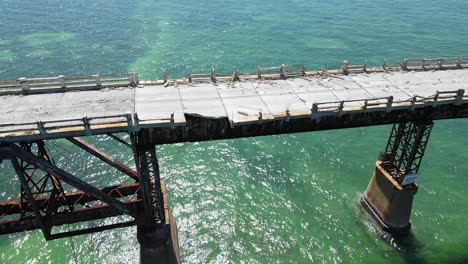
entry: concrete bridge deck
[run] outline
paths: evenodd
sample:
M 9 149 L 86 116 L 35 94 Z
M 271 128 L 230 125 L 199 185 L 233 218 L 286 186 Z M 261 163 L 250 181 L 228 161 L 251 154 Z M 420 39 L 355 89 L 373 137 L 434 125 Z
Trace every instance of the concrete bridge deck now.
M 255 76 L 241 76 L 239 81 L 232 82 L 228 80 L 206 81 L 169 80 L 164 83 L 156 81 L 140 81 L 139 85 L 86 90 L 53 91 L 47 93 L 7 94 L 0 96 L 0 140 L 10 142 L 131 131 L 148 128 L 159 137 L 158 143 L 166 143 L 259 135 L 264 132 L 249 133 L 245 126 L 275 124 L 265 134 L 291 132 L 393 123 L 396 118 L 411 119 L 411 116 L 418 115 L 413 119 L 421 119 L 421 115 L 431 115 L 430 119 L 468 117 L 468 95 L 463 94 L 468 88 L 468 68 L 444 70 L 383 72 L 379 71 L 344 74 L 340 71 L 312 72 L 289 78 L 281 78 L 275 75 L 264 76 L 260 79 Z M 291 131 L 280 131 L 287 123 L 289 128 L 295 119 L 295 124 Z

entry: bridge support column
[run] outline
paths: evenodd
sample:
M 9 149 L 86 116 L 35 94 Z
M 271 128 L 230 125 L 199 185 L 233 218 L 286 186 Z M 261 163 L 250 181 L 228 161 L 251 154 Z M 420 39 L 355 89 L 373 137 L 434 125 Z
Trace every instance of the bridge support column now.
M 143 204 L 144 212 L 142 212 L 142 217 L 143 221 L 137 225 L 137 237 L 140 244 L 140 261 L 142 264 L 157 263 L 180 263 L 178 246 L 177 229 L 170 212 L 164 183 L 160 179 L 159 167 L 156 155 L 155 146 L 151 144 L 144 144 L 144 135 L 141 133 L 133 136 L 133 144 L 135 148 L 134 154 L 141 188 L 139 198 L 143 200 Z
M 432 120 L 423 122 L 415 123 L 410 122 L 394 124 L 387 145 L 385 152 L 381 153 L 379 160 L 376 163 L 375 171 L 361 200 L 361 204 L 384 230 L 396 235 L 403 235 L 408 234 L 411 226 L 410 221 L 410 217 L 414 196 L 418 189 L 416 181 L 419 177 L 418 172 L 431 131 L 433 124 Z

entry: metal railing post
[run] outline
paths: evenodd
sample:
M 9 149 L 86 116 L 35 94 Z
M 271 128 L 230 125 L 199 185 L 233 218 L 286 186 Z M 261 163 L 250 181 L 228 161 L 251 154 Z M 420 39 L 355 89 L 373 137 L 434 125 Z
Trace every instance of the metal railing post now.
M 130 112 L 127 112 L 125 116 L 127 121 L 127 126 L 128 132 L 132 132 L 133 130 L 133 125 L 132 116 Z
M 455 105 L 459 105 L 462 104 L 464 94 L 465 90 L 463 89 L 459 89 L 456 96 L 456 100 Z
M 134 113 L 134 131 L 137 132 L 141 130 L 140 123 L 140 121 L 137 113 Z
M 99 74 L 95 74 L 97 75 L 94 75 L 94 77 L 96 81 L 96 85 L 97 87 L 101 87 L 101 79 Z
M 368 104 L 368 100 L 366 100 L 368 99 L 364 100 L 364 105 L 362 106 L 362 110 L 365 110 L 363 111 L 367 110 Z
M 408 59 L 405 58 L 402 62 L 400 66 L 401 66 L 401 69 L 406 71 L 407 69 L 408 71 Z
M 314 103 L 312 106 L 311 112 L 313 113 L 311 114 L 315 114 L 318 113 L 319 110 L 318 103 Z
M 285 66 L 283 63 L 280 67 L 280 76 L 281 78 L 285 78 Z
M 342 113 L 341 112 L 343 111 L 344 105 L 344 101 L 340 101 L 340 103 L 338 109 L 337 108 L 338 112 Z
M 66 89 L 66 85 L 65 78 L 63 75 L 59 75 L 61 76 L 58 76 L 60 84 L 62 89 Z
M 133 73 L 133 75 L 135 86 L 139 85 L 139 74 L 137 73 Z
M 20 86 L 23 92 L 26 92 L 30 90 L 30 89 L 27 79 L 24 77 L 22 77 L 17 80 L 20 84 Z
M 216 73 L 214 68 L 212 68 L 210 74 L 210 78 L 212 82 L 216 82 Z
M 87 116 L 85 114 L 82 119 L 85 131 L 85 132 L 87 135 L 91 135 L 91 129 L 89 120 Z
M 238 68 L 236 68 L 233 73 L 231 78 L 231 82 L 238 81 L 239 79 L 239 72 Z
M 349 72 L 349 68 L 348 65 L 349 67 L 348 61 L 344 60 L 346 61 L 343 61 L 341 69 L 342 73 L 347 74 Z
M 387 112 L 391 112 L 392 108 L 393 100 L 393 96 L 389 96 L 387 99 L 387 103 L 386 110 Z
M 38 129 L 40 134 L 45 134 L 46 132 L 46 130 L 43 122 L 42 121 L 38 121 L 37 123 Z
M 411 101 L 410 111 L 414 111 L 415 110 L 415 106 L 417 98 L 418 97 L 414 96 Z
M 440 92 L 438 91 L 437 91 L 434 97 L 433 101 L 433 105 L 431 106 L 435 107 L 437 105 Z
M 456 64 L 457 67 L 460 68 L 462 67 L 462 62 L 463 58 L 460 56 L 457 61 Z
M 168 79 L 167 76 L 167 72 L 165 71 L 163 71 L 163 82 L 166 83 L 167 83 Z

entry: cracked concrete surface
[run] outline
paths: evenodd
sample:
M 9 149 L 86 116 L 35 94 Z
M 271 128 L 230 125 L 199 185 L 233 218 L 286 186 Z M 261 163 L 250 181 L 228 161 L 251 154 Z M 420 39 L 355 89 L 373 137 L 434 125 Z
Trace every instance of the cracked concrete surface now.
M 468 69 L 459 70 L 379 73 L 344 75 L 325 77 L 316 77 L 294 78 L 283 80 L 246 80 L 235 82 L 177 84 L 166 87 L 160 85 L 90 91 L 25 95 L 0 96 L 0 125 L 75 118 L 117 115 L 137 112 L 140 120 L 168 119 L 173 112 L 175 119 L 184 119 L 184 113 L 209 118 L 227 118 L 234 122 L 247 116 L 267 115 L 278 113 L 283 113 L 287 110 L 294 111 L 310 110 L 313 103 L 332 102 L 359 99 L 372 99 L 393 96 L 395 101 L 405 101 L 415 96 L 428 97 L 432 96 L 438 91 L 455 91 L 461 89 L 468 91 Z M 363 102 L 355 102 L 354 105 L 359 105 Z

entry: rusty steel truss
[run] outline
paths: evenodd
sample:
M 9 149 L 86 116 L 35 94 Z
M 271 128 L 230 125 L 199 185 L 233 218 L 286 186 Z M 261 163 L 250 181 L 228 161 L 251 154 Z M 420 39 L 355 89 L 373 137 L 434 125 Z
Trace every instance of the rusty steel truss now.
M 395 180 L 401 184 L 405 176 L 411 174 L 416 174 L 419 170 L 425 151 L 433 125 L 433 121 L 422 121 L 420 122 L 409 122 L 395 123 L 392 128 L 386 148 L 385 152 L 381 154 L 381 158 L 382 164 L 385 169 Z
M 131 135 L 132 145 L 114 135 L 108 135 L 112 138 L 128 146 L 133 150 L 137 171 L 133 170 L 82 139 L 78 138 L 68 138 L 68 140 L 88 153 L 98 158 L 131 178 L 133 182 L 99 188 L 84 181 L 76 175 L 59 168 L 51 157 L 44 141 L 12 143 L 5 143 L 0 145 L 0 163 L 10 161 L 20 184 L 20 194 L 18 200 L 0 202 L 0 235 L 37 229 L 42 231 L 46 240 L 49 240 L 101 231 L 121 227 L 137 225 L 146 229 L 155 229 L 159 225 L 165 222 L 165 214 L 163 197 L 159 173 L 159 168 L 154 145 L 148 145 L 142 144 L 141 135 L 136 133 Z M 84 228 L 81 226 L 76 230 L 60 232 L 54 232 L 54 227 L 88 221 L 93 221 L 123 215 L 128 217 L 119 218 L 117 223 L 98 225 Z M 77 191 L 64 191 L 64 184 L 74 187 Z

